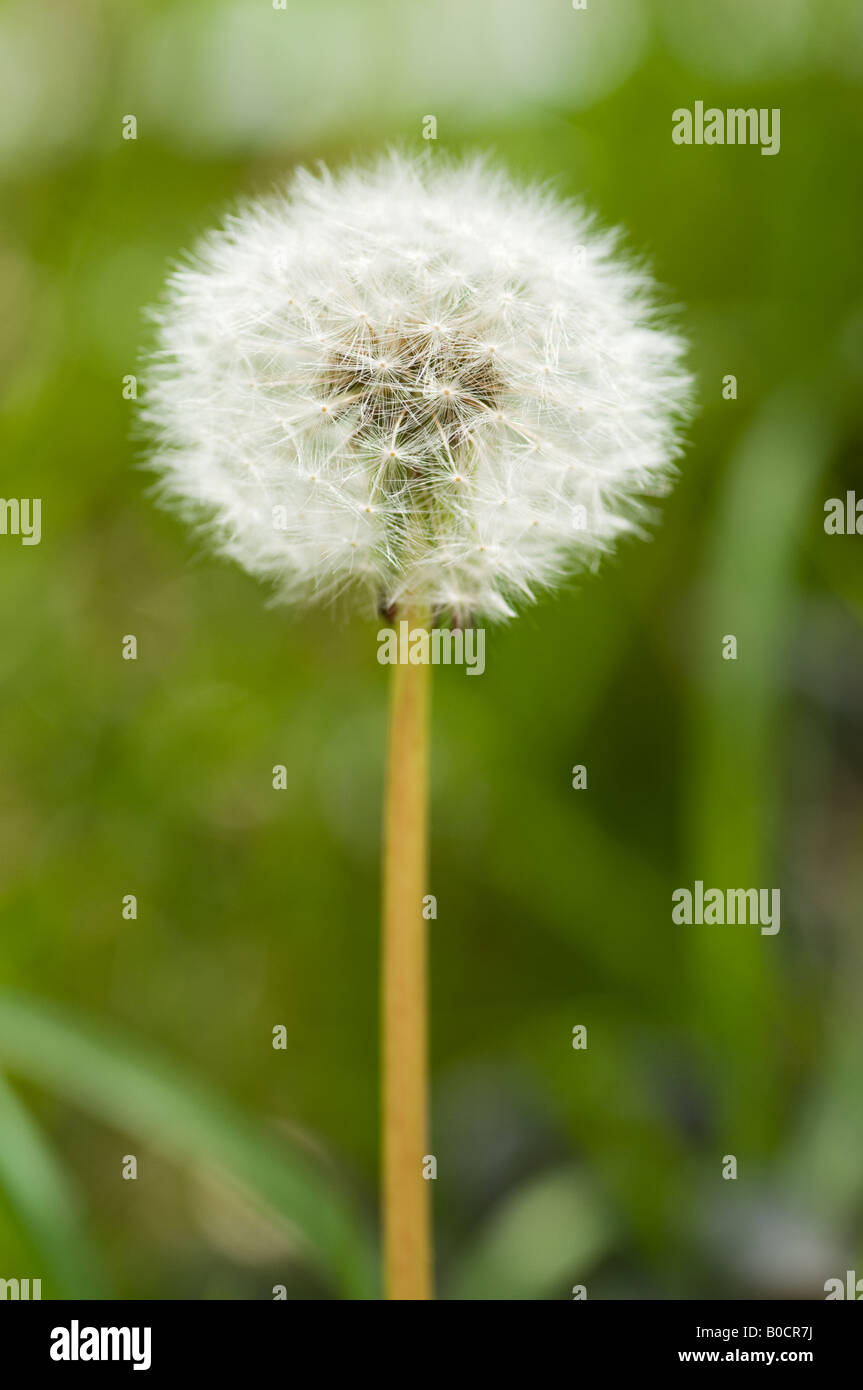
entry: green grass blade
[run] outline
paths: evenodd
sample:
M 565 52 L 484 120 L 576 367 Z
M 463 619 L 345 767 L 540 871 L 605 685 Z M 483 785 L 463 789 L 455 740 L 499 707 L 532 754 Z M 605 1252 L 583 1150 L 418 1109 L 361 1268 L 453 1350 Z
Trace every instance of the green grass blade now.
M 587 1284 L 587 1273 L 607 1250 L 611 1239 L 610 1223 L 584 1179 L 572 1167 L 544 1173 L 524 1184 L 493 1212 L 485 1228 L 464 1254 L 443 1292 L 443 1298 L 458 1300 L 535 1300 L 549 1298 L 577 1284 Z
M 688 841 L 683 885 L 700 878 L 710 887 L 777 886 L 771 848 L 776 840 L 786 648 L 796 591 L 795 573 L 801 541 L 822 523 L 817 487 L 827 457 L 829 430 L 813 402 L 789 390 L 771 399 L 742 436 L 726 476 L 706 572 L 706 598 L 700 620 L 700 649 L 693 657 L 697 686 L 692 706 Z M 745 1131 L 762 1151 L 776 1134 L 780 1089 L 777 1084 L 783 943 L 750 927 L 691 927 L 689 946 L 693 975 L 694 1021 L 718 1059 L 721 1125 L 728 1132 Z M 737 660 L 723 661 L 720 647 L 726 634 L 738 639 Z
M 114 1128 L 136 1135 L 179 1163 L 204 1160 L 222 1166 L 251 1191 L 290 1221 L 304 1238 L 311 1258 L 330 1274 L 347 1297 L 375 1297 L 377 1289 L 373 1248 L 350 1201 L 316 1169 L 305 1154 L 288 1151 L 244 1114 L 171 1065 L 105 1031 L 83 1023 L 44 1002 L 11 993 L 0 993 L 0 1065 L 58 1092 Z
M 0 1076 L 0 1185 L 34 1245 L 45 1261 L 45 1273 L 38 1271 L 22 1277 L 45 1278 L 48 1287 L 44 1292 L 45 1297 L 52 1287 L 60 1297 L 89 1299 L 105 1296 L 105 1288 L 96 1256 L 89 1244 L 81 1217 L 80 1202 L 63 1169 L 28 1111 L 4 1077 Z

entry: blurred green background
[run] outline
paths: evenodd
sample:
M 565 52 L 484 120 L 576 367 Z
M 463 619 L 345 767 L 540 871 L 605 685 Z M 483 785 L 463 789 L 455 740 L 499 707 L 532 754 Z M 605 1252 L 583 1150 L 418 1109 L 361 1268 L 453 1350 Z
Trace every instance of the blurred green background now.
M 587 0 L 437 0 L 437 4 L 232 1 L 16 3 L 0 7 L 0 357 L 2 368 L 3 497 L 42 497 L 42 544 L 0 536 L 2 681 L 0 1077 L 0 1277 L 43 1278 L 43 1297 L 228 1298 L 376 1296 L 378 854 L 387 688 L 371 624 L 267 609 L 263 592 L 152 506 L 123 381 L 149 339 L 141 310 L 158 296 L 168 264 L 239 195 L 268 190 L 301 161 L 338 161 L 397 141 L 420 150 L 423 116 L 437 116 L 439 152 L 489 147 L 517 174 L 548 179 L 624 227 L 678 304 L 698 382 L 699 418 L 655 537 L 489 636 L 484 679 L 435 671 L 432 879 L 433 1137 L 439 1296 L 453 1298 L 567 1298 L 582 1283 L 591 1298 L 822 1298 L 824 1279 L 863 1269 L 863 942 L 861 932 L 861 538 L 824 535 L 824 501 L 861 484 L 863 12 L 855 0 Z M 709 885 L 780 887 L 782 931 L 673 925 L 671 891 L 701 878 Z M 781 151 L 673 145 L 670 113 L 694 104 L 781 109 Z M 138 661 L 121 660 L 123 635 L 137 635 Z M 724 635 L 737 635 L 738 661 L 721 660 Z M 272 767 L 287 765 L 288 790 L 272 790 Z M 122 919 L 123 895 L 137 895 L 138 920 Z M 138 1181 L 122 1180 L 124 1156 L 138 1157 Z M 570 787 L 576 763 L 588 766 L 587 790 Z M 587 1051 L 571 1048 L 574 1025 L 588 1027 Z M 738 377 L 738 399 L 722 400 L 724 375 Z M 726 1154 L 737 1156 L 738 1181 L 721 1178 Z M 125 115 L 137 117 L 137 141 L 120 138 Z

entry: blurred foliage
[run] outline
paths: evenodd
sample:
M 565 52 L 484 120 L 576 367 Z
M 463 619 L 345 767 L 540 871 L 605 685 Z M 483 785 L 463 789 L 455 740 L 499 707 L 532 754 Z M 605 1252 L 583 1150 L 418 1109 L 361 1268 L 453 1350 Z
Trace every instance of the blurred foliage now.
M 70 0 L 41 7 L 13 0 L 0 6 L 0 342 L 4 496 L 43 498 L 42 545 L 0 538 L 0 670 L 3 680 L 0 1064 L 12 1079 L 0 1092 L 0 1277 L 44 1277 L 46 1294 L 267 1299 L 278 1282 L 294 1297 L 359 1295 L 371 1288 L 368 1237 L 376 1212 L 378 847 L 386 691 L 371 624 L 270 610 L 249 578 L 210 559 L 179 523 L 152 508 L 122 385 L 147 337 L 141 309 L 158 295 L 168 263 L 236 197 L 280 182 L 297 163 L 420 142 L 423 115 L 437 115 L 440 152 L 490 146 L 515 172 L 551 180 L 624 227 L 678 302 L 699 383 L 700 418 L 652 545 L 631 545 L 601 573 L 492 633 L 483 680 L 435 671 L 432 989 L 437 1235 L 443 1297 L 558 1298 L 585 1282 L 591 1298 L 810 1296 L 863 1258 L 863 1041 L 861 1037 L 861 539 L 824 535 L 823 502 L 860 484 L 863 293 L 860 267 L 863 22 L 856 0 L 591 0 L 582 12 L 562 0 L 296 3 Z M 670 893 L 693 881 L 782 887 L 781 933 L 673 926 Z M 694 103 L 781 108 L 782 151 L 673 145 L 670 112 Z M 119 659 L 123 634 L 137 634 L 138 662 Z M 120 1180 L 127 1152 L 140 1156 L 139 1181 Z M 570 789 L 572 764 L 588 765 L 588 790 Z M 738 1156 L 739 1181 L 721 1180 L 723 1154 Z M 289 767 L 288 791 L 271 790 L 273 764 Z M 738 636 L 738 662 L 720 659 L 725 633 Z M 138 141 L 119 138 L 124 114 L 138 117 Z M 571 1049 L 574 1024 L 588 1025 L 588 1051 Z M 120 917 L 125 893 L 138 895 L 138 921 Z M 725 374 L 738 376 L 738 400 L 721 399 Z M 287 1028 L 287 1051 L 271 1048 L 274 1025 Z

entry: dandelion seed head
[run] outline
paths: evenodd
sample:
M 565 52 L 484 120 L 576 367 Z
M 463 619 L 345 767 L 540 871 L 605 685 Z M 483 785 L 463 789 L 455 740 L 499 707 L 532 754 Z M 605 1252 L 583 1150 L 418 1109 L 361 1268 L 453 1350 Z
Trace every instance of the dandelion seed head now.
M 623 534 L 641 529 L 647 500 L 668 490 L 691 391 L 681 341 L 662 321 L 650 276 L 621 253 L 617 233 L 598 230 L 587 213 L 541 189 L 520 186 L 482 159 L 454 164 L 393 154 L 339 174 L 299 172 L 285 193 L 249 204 L 209 235 L 173 274 L 157 318 L 159 339 L 150 363 L 145 412 L 163 496 L 207 528 L 218 550 L 267 582 L 285 603 L 349 593 L 363 604 L 386 610 L 408 603 L 501 619 L 568 575 L 595 566 Z

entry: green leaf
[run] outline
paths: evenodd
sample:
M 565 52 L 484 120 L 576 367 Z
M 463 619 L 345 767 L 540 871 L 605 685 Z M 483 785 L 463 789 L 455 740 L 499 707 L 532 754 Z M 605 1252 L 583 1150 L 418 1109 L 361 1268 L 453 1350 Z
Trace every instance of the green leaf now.
M 83 1223 L 80 1202 L 63 1169 L 26 1108 L 4 1078 L 0 1075 L 0 1182 L 21 1222 L 46 1262 L 46 1270 L 62 1297 L 87 1299 L 106 1296 L 96 1255 L 89 1244 Z M 35 1271 L 31 1278 L 43 1278 L 42 1274 Z
M 707 886 L 776 886 L 772 846 L 776 843 L 781 801 L 778 780 L 783 734 L 786 652 L 797 592 L 795 574 L 801 540 L 822 522 L 816 488 L 829 453 L 830 429 L 815 401 L 787 388 L 770 399 L 741 436 L 725 477 L 705 573 L 705 597 L 699 617 L 699 642 L 692 661 L 698 686 L 691 704 L 686 881 L 703 880 Z M 781 943 L 753 928 L 700 928 L 686 938 L 693 979 L 693 1026 L 709 1040 L 713 1058 L 722 1058 L 722 1068 L 716 1068 L 721 1127 L 729 1132 L 746 1132 L 751 1146 L 764 1152 L 778 1129 L 781 1105 L 776 1041 L 781 1002 Z M 728 634 L 737 638 L 737 660 L 723 660 L 721 646 Z
M 247 1188 L 289 1220 L 304 1238 L 311 1258 L 334 1279 L 346 1297 L 376 1297 L 377 1281 L 373 1247 L 350 1200 L 302 1153 L 289 1151 L 243 1113 L 167 1063 L 109 1033 L 78 1021 L 44 1002 L 12 993 L 0 993 L 0 1065 L 53 1089 L 116 1129 L 135 1134 L 179 1163 L 201 1160 L 222 1166 Z
M 584 1179 L 569 1166 L 528 1181 L 496 1209 L 480 1235 L 465 1254 L 442 1296 L 456 1300 L 534 1300 L 552 1297 L 562 1287 L 585 1283 L 588 1271 L 609 1246 L 612 1226 Z

